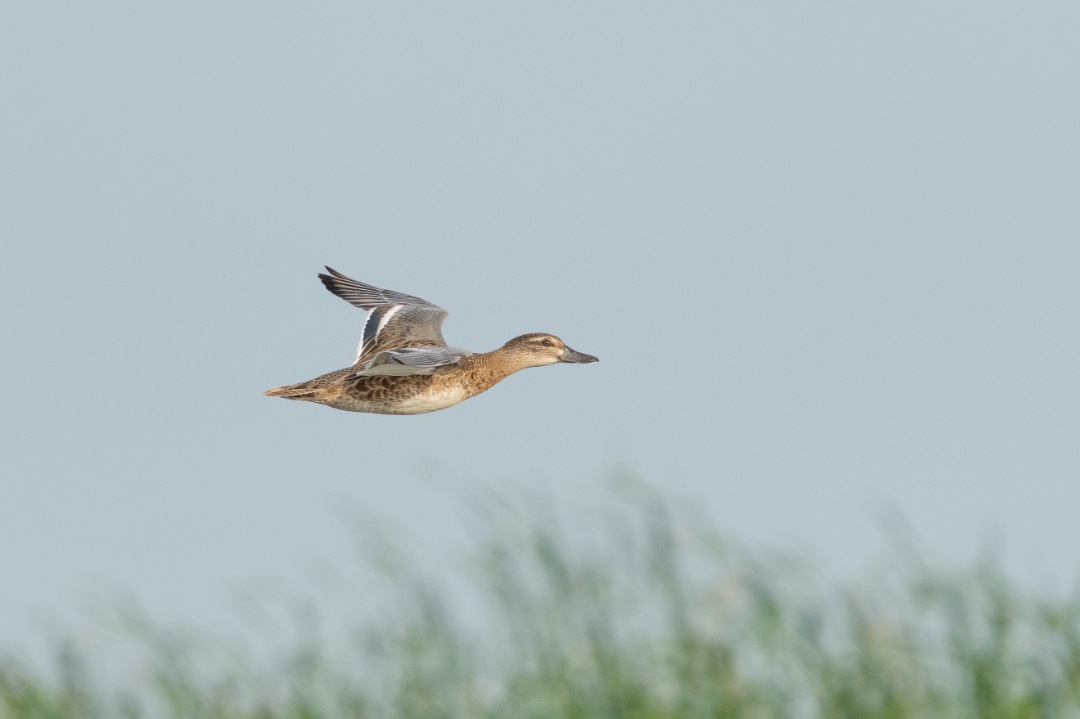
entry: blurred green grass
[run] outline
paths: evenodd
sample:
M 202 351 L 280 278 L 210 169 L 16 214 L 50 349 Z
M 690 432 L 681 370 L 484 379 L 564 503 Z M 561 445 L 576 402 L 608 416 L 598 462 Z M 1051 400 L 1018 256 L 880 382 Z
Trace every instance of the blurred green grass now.
M 1014 584 L 992 560 L 967 568 L 934 569 L 902 547 L 887 562 L 844 584 L 823 580 L 806 561 L 744 550 L 640 486 L 603 512 L 557 512 L 549 503 L 491 498 L 478 504 L 481 530 L 466 564 L 453 573 L 457 588 L 410 570 L 411 561 L 385 544 L 370 556 L 388 602 L 342 630 L 338 622 L 320 622 L 318 604 L 298 610 L 291 642 L 251 653 L 207 634 L 167 627 L 132 609 L 118 611 L 130 643 L 120 676 L 98 670 L 103 658 L 64 643 L 49 668 L 9 654 L 0 663 L 0 719 L 81 719 L 162 717 L 196 719 L 327 719 L 333 717 L 416 719 L 780 719 L 960 719 L 1080 718 L 1080 598 L 1048 599 Z

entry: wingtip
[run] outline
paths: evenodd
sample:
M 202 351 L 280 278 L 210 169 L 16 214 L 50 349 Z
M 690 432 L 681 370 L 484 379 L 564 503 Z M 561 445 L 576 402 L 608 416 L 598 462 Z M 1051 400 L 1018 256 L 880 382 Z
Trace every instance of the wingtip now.
M 341 297 L 340 289 L 343 282 L 350 283 L 356 281 L 328 266 L 324 266 L 328 274 L 320 273 L 317 275 L 327 289 L 337 296 Z
M 325 287 L 334 294 L 340 296 L 337 287 L 339 282 L 338 278 L 342 276 L 330 267 L 325 267 L 330 274 L 318 273 L 318 277 Z

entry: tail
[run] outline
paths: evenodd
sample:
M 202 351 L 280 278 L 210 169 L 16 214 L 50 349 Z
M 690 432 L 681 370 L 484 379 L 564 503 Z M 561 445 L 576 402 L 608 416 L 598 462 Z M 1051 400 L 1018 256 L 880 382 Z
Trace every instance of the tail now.
M 280 387 L 268 390 L 263 393 L 265 396 L 280 397 L 297 400 L 309 400 L 314 398 L 317 391 L 306 383 L 299 384 Z

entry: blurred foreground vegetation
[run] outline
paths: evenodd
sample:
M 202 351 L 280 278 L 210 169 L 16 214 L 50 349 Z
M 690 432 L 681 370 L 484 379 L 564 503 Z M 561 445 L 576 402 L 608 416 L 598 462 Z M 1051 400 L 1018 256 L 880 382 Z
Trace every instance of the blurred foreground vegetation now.
M 0 719 L 142 717 L 258 719 L 389 718 L 402 719 L 725 718 L 1061 718 L 1080 717 L 1080 600 L 1043 599 L 1011 583 L 991 561 L 965 570 L 934 570 L 902 547 L 888 563 L 841 587 L 824 581 L 800 561 L 741 550 L 648 492 L 636 491 L 631 502 L 586 517 L 560 515 L 542 502 L 522 511 L 496 499 L 483 504 L 481 536 L 468 559 L 446 581 L 416 576 L 407 558 L 386 547 L 371 555 L 382 598 L 345 629 L 324 607 L 299 608 L 286 646 L 250 650 L 215 637 L 162 626 L 133 610 L 120 611 L 128 642 L 118 660 L 124 671 L 101 671 L 102 658 L 65 645 L 50 668 L 12 655 L 0 661 Z

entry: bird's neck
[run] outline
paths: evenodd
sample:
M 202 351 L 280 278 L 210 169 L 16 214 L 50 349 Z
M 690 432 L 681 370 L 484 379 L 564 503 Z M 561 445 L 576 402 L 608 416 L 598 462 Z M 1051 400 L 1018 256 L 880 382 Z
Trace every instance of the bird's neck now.
M 533 366 L 520 353 L 509 351 L 504 346 L 489 352 L 473 354 L 465 358 L 462 362 L 466 373 L 470 378 L 471 383 L 478 387 L 483 387 L 478 391 L 484 391 L 503 379 L 521 370 Z

